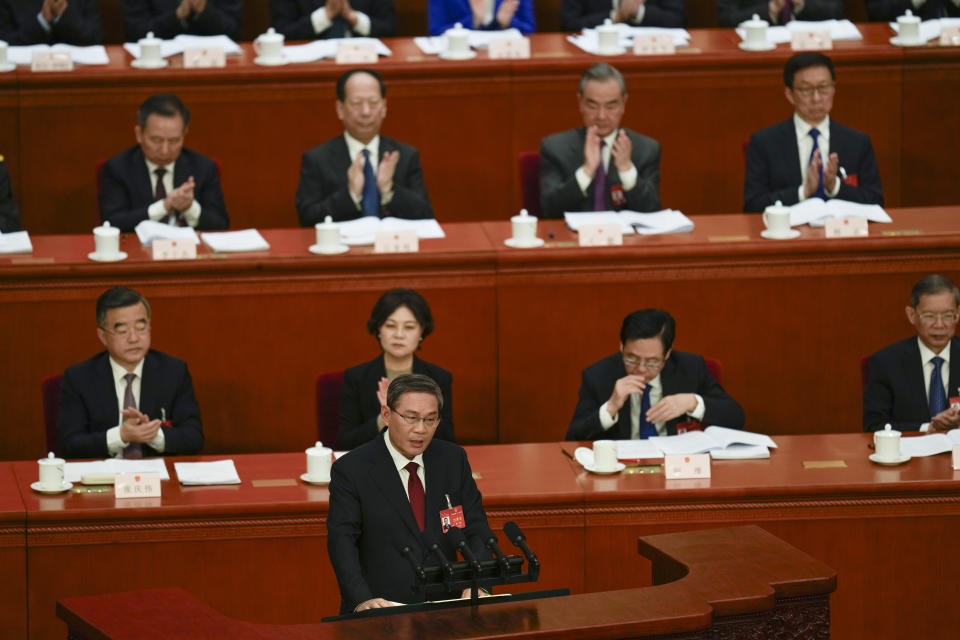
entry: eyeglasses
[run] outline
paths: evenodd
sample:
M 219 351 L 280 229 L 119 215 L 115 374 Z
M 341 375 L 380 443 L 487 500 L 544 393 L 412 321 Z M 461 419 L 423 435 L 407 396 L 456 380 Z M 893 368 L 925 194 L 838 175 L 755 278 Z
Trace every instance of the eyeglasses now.
M 629 368 L 643 368 L 649 371 L 654 372 L 661 370 L 664 365 L 664 360 L 657 358 L 652 358 L 640 359 L 625 355 L 622 355 L 624 365 Z
M 439 417 L 425 417 L 406 415 L 394 411 L 403 421 L 407 426 L 414 427 L 419 423 L 429 429 L 435 427 L 439 423 L 440 419 Z
M 122 327 L 115 331 L 111 331 L 102 327 L 101 329 L 104 333 L 121 338 L 126 338 L 135 333 L 138 336 L 142 336 L 150 331 L 150 323 L 137 323 L 132 329 L 128 327 Z
M 946 324 L 952 324 L 958 321 L 958 315 L 955 311 L 942 312 L 944 313 L 923 312 L 918 314 L 920 321 L 924 324 L 929 325 L 933 325 L 939 320 Z
M 792 90 L 803 98 L 811 98 L 815 92 L 822 96 L 828 96 L 833 94 L 835 90 L 835 83 L 822 83 L 824 84 L 812 85 L 802 85 Z

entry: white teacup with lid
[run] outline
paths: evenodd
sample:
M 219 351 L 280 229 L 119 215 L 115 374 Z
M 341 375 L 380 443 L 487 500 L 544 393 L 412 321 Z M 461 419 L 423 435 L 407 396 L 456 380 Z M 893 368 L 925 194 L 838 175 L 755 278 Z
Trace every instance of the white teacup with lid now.
M 53 452 L 49 452 L 47 458 L 42 458 L 38 460 L 38 489 L 45 491 L 58 491 L 63 490 L 64 478 L 65 460 L 61 458 L 56 457 Z
M 538 218 L 530 215 L 526 209 L 522 209 L 518 215 L 511 217 L 512 231 L 512 244 L 516 246 L 529 246 L 533 244 L 537 244 L 538 239 L 536 234 Z
M 771 48 L 770 43 L 767 42 L 767 30 L 769 25 L 767 21 L 760 19 L 759 14 L 753 14 L 751 19 L 741 24 L 745 32 L 746 37 L 742 44 L 742 49 L 753 50 L 765 50 Z
M 614 55 L 622 53 L 623 49 L 620 45 L 620 34 L 619 30 L 608 17 L 604 22 L 596 28 L 598 47 L 598 53 L 602 55 Z
M 331 469 L 333 461 L 333 452 L 330 448 L 323 446 L 322 442 L 317 441 L 313 447 L 309 448 L 305 451 L 307 462 L 307 473 L 300 477 L 305 481 L 312 483 L 328 483 L 330 480 Z
M 162 56 L 162 40 L 155 37 L 152 31 L 138 41 L 140 52 L 138 59 L 138 65 L 146 68 L 163 66 L 167 63 Z
M 120 232 L 118 228 L 111 226 L 110 221 L 104 221 L 102 225 L 94 228 L 93 231 L 95 243 L 95 259 L 108 261 L 117 259 L 119 255 L 119 238 Z
M 920 17 L 913 14 L 911 10 L 907 9 L 904 15 L 898 17 L 897 21 L 899 28 L 898 39 L 901 44 L 916 44 L 920 43 Z
M 469 41 L 470 31 L 462 27 L 462 23 L 456 22 L 453 28 L 447 30 L 444 34 L 447 42 L 446 56 L 453 59 L 469 57 L 471 52 Z
M 767 237 L 780 238 L 788 237 L 791 233 L 790 218 L 790 208 L 783 206 L 781 201 L 777 200 L 775 204 L 767 207 L 762 216 L 763 223 L 767 228 L 766 233 Z
M 327 215 L 322 223 L 315 224 L 317 249 L 320 253 L 327 253 L 339 251 L 340 246 L 340 225 L 332 221 L 332 217 Z
M 270 27 L 267 31 L 256 38 L 253 43 L 253 47 L 258 57 L 255 62 L 262 64 L 274 64 L 283 62 L 283 47 L 285 38 L 283 34 L 276 32 L 274 28 Z
M 886 424 L 884 430 L 879 430 L 874 433 L 874 442 L 877 461 L 882 462 L 898 462 L 901 457 L 900 445 L 901 439 L 901 432 L 892 429 L 892 424 Z
M 6 41 L 0 40 L 0 72 L 12 71 L 17 66 L 8 62 L 8 44 Z
M 617 470 L 617 445 L 615 440 L 598 440 L 593 442 L 594 462 L 594 469 L 599 472 L 611 472 Z

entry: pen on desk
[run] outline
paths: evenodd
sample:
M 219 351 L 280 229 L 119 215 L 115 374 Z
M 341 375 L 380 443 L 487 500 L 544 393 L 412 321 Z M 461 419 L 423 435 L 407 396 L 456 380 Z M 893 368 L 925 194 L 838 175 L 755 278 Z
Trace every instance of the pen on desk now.
M 568 451 L 566 450 L 567 449 L 561 448 L 562 453 L 566 456 L 572 460 L 575 460 L 574 456 Z

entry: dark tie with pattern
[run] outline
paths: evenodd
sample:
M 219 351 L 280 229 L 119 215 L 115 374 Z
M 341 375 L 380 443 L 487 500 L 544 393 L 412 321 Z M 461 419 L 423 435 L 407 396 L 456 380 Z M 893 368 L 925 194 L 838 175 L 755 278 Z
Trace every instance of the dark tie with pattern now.
M 780 24 L 785 25 L 793 19 L 793 0 L 786 0 L 785 4 L 781 10 L 780 17 Z
M 157 178 L 155 193 L 155 200 L 163 200 L 166 198 L 167 194 L 164 184 L 163 178 L 167 170 L 162 167 L 158 167 L 154 172 Z
M 419 465 L 415 462 L 410 462 L 404 468 L 409 472 L 408 485 L 408 494 L 411 508 L 420 531 L 424 531 L 425 511 L 425 499 L 423 486 L 417 473 Z
M 941 369 L 944 359 L 938 356 L 932 358 L 933 368 L 930 378 L 929 393 L 929 401 L 930 417 L 932 418 L 947 409 L 947 400 L 941 373 Z
M 603 211 L 607 210 L 605 199 L 606 183 L 606 173 L 603 162 L 603 150 L 605 143 L 602 139 L 599 146 L 600 150 L 600 161 L 595 173 L 593 183 L 594 188 L 593 199 L 594 197 L 593 208 L 596 211 Z
M 370 151 L 366 148 L 362 150 L 365 160 L 363 169 L 364 175 L 364 184 L 362 192 L 361 206 L 364 216 L 380 217 L 380 201 L 375 174 L 370 161 Z
M 125 408 L 137 408 L 137 404 L 134 397 L 132 386 L 133 382 L 136 378 L 136 374 L 129 373 L 124 376 L 126 383 L 123 406 Z M 144 457 L 141 443 L 137 442 L 132 442 L 125 447 L 122 453 L 122 458 L 135 459 Z
M 639 430 L 639 435 L 640 439 L 646 439 L 650 437 L 655 437 L 658 435 L 656 426 L 647 419 L 647 414 L 650 408 L 650 397 L 651 387 L 648 383 L 643 391 L 641 399 L 641 408 Z
M 825 161 L 821 153 L 821 158 L 819 173 L 819 178 L 818 187 L 814 195 L 816 197 L 826 199 L 824 188 L 823 171 L 823 165 Z M 818 139 L 820 133 L 818 129 L 812 128 L 809 133 L 813 140 L 813 145 L 810 156 L 808 160 L 808 166 L 813 160 L 814 154 L 819 150 Z

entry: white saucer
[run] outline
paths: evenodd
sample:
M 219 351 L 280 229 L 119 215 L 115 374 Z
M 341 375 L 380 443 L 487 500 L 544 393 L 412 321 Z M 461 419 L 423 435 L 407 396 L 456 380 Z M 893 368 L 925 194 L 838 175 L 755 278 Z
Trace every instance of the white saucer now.
M 801 234 L 800 230 L 796 229 L 791 229 L 787 234 L 781 235 L 775 235 L 767 229 L 761 231 L 761 237 L 768 239 L 791 239 L 799 237 Z
M 129 255 L 125 252 L 121 251 L 111 257 L 104 257 L 100 256 L 97 252 L 93 252 L 88 254 L 88 258 L 95 261 L 102 262 L 113 262 L 125 260 Z
M 260 57 L 255 58 L 253 62 L 256 64 L 264 66 L 282 66 L 288 64 L 289 60 L 285 57 L 276 58 L 272 59 Z
M 512 248 L 534 248 L 543 246 L 545 243 L 544 239 L 538 237 L 528 241 L 518 241 L 511 237 L 504 241 L 505 245 Z
M 606 52 L 598 50 L 596 55 L 605 56 L 617 56 L 622 55 L 627 52 L 627 48 L 622 47 L 617 50 L 613 50 Z
M 323 255 L 335 255 L 344 253 L 349 251 L 349 246 L 344 244 L 339 244 L 332 248 L 324 248 L 317 244 L 313 244 L 308 249 L 311 253 Z
M 890 43 L 896 46 L 907 47 L 913 47 L 926 46 L 926 41 L 921 40 L 917 41 L 907 42 L 900 40 L 899 36 L 894 36 L 889 39 Z
M 466 60 L 475 58 L 477 54 L 476 51 L 470 50 L 467 54 L 453 55 L 445 51 L 440 52 L 438 55 L 439 58 L 447 60 Z
M 73 486 L 73 484 L 65 481 L 61 483 L 60 487 L 56 489 L 45 488 L 38 480 L 30 485 L 33 490 L 39 493 L 46 494 L 58 494 L 70 490 Z
M 308 474 L 304 473 L 305 474 L 301 474 L 300 479 L 305 482 L 309 484 L 316 485 L 326 485 L 330 483 L 329 479 L 322 481 L 315 480 L 311 479 Z
M 911 456 L 907 454 L 901 452 L 900 458 L 894 461 L 889 461 L 878 458 L 876 453 L 871 454 L 867 457 L 873 462 L 885 466 L 896 466 L 904 463 L 910 460 Z
M 610 475 L 618 473 L 622 471 L 626 468 L 625 463 L 617 462 L 615 467 L 611 470 L 599 470 L 593 465 L 584 465 L 584 467 L 588 472 L 600 475 Z
M 17 65 L 9 61 L 0 65 L 0 72 L 9 72 L 15 70 Z
M 140 69 L 160 69 L 168 66 L 169 62 L 166 58 L 155 61 L 145 61 L 138 58 L 131 61 L 131 66 Z
M 759 47 L 748 45 L 747 41 L 742 41 L 737 45 L 741 50 L 748 51 L 768 51 L 776 49 L 776 44 L 768 42 L 767 44 Z

